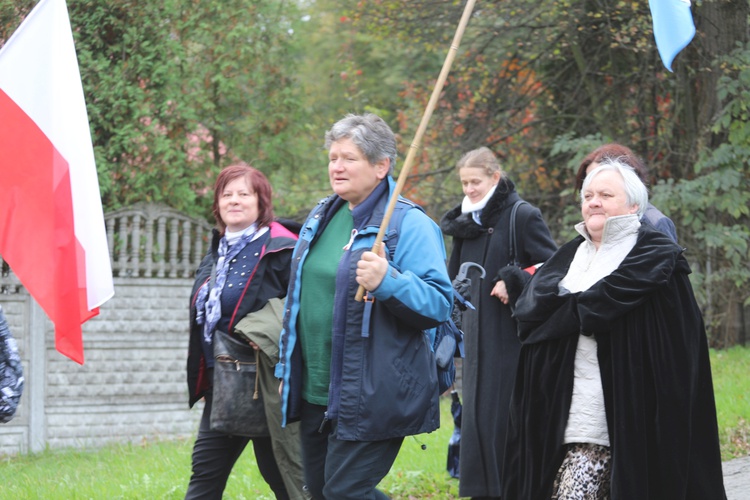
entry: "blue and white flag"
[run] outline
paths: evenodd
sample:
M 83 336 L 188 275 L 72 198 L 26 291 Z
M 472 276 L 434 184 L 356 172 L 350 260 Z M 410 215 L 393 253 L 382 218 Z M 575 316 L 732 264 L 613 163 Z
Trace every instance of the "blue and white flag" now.
M 658 50 L 664 65 L 669 71 L 673 71 L 671 66 L 674 59 L 679 52 L 690 43 L 695 33 L 695 29 L 690 8 L 690 0 L 649 0 L 650 9 L 652 14 L 654 35 Z

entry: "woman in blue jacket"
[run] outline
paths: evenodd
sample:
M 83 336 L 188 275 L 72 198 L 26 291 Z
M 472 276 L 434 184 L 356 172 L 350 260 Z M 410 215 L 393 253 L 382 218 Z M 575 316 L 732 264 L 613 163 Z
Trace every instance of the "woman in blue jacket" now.
M 370 251 L 395 184 L 390 176 L 397 154 L 394 132 L 379 116 L 368 115 L 348 115 L 326 132 L 325 145 L 329 152 L 329 178 L 334 194 L 318 203 L 303 226 L 293 256 L 277 375 L 282 381 L 282 408 L 286 422 L 301 420 L 302 450 L 306 484 L 315 499 L 357 499 L 386 498 L 375 488 L 391 468 L 405 436 L 433 431 L 439 427 L 438 389 L 435 362 L 426 331 L 449 318 L 453 291 L 446 270 L 444 245 L 439 228 L 420 208 L 408 209 L 397 229 L 391 229 L 384 238 L 385 246 L 399 230 L 397 247 L 375 253 Z M 354 299 L 360 284 L 367 291 L 363 302 Z

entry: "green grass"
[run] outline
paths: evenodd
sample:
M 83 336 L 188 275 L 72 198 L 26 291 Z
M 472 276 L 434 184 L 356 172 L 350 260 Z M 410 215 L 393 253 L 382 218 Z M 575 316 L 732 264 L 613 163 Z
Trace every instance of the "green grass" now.
M 183 499 L 190 474 L 190 459 L 192 440 L 178 441 L 149 441 L 138 444 L 114 445 L 91 451 L 79 450 L 48 450 L 38 454 L 0 458 L 0 499 L 63 499 L 68 500 L 109 499 Z M 458 481 L 449 477 L 445 469 L 448 443 L 453 427 L 449 411 L 450 399 L 445 397 L 441 408 L 443 427 L 432 434 L 406 438 L 396 463 L 380 487 L 395 500 L 416 498 L 457 499 Z M 735 348 L 711 353 L 723 460 L 750 454 L 750 348 Z M 274 499 L 258 472 L 253 453 L 248 449 L 237 463 L 227 486 L 224 498 L 228 500 Z
M 183 499 L 190 475 L 192 440 L 174 441 L 149 441 L 138 444 L 111 445 L 95 450 L 47 450 L 41 453 L 0 459 L 0 499 L 63 499 L 68 500 L 113 499 Z M 445 472 L 448 442 L 453 426 L 449 411 L 450 399 L 446 397 L 441 408 L 443 427 L 432 434 L 406 438 L 396 463 L 380 487 L 395 499 L 408 499 L 410 495 L 420 498 L 457 498 L 458 482 Z M 259 473 L 253 452 L 248 448 L 236 464 L 225 491 L 224 500 L 254 500 L 275 499 Z M 427 450 L 420 449 L 423 443 Z
M 730 349 L 718 351 L 711 351 L 711 363 L 717 411 L 717 415 L 722 452 L 722 459 L 727 460 L 735 457 L 750 455 L 750 348 L 735 347 Z

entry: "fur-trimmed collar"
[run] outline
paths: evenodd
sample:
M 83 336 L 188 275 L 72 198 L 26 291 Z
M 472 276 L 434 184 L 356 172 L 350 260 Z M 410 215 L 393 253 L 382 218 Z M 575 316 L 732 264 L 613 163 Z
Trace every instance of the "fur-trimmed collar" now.
M 487 232 L 487 228 L 494 227 L 498 222 L 503 209 L 518 198 L 514 184 L 511 180 L 504 176 L 500 180 L 494 194 L 482 211 L 482 224 L 478 225 L 472 218 L 470 214 L 462 214 L 460 204 L 449 211 L 443 216 L 440 222 L 440 227 L 443 233 L 460 239 L 474 239 Z

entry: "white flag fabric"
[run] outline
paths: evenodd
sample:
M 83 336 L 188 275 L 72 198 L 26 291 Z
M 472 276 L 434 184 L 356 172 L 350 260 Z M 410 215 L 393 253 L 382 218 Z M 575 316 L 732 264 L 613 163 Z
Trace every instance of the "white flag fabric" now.
M 96 168 L 81 79 L 65 0 L 41 0 L 0 50 L 0 254 L 54 323 L 57 350 L 78 363 L 83 363 L 82 323 L 98 313 L 98 307 L 114 295 L 114 288 Z

